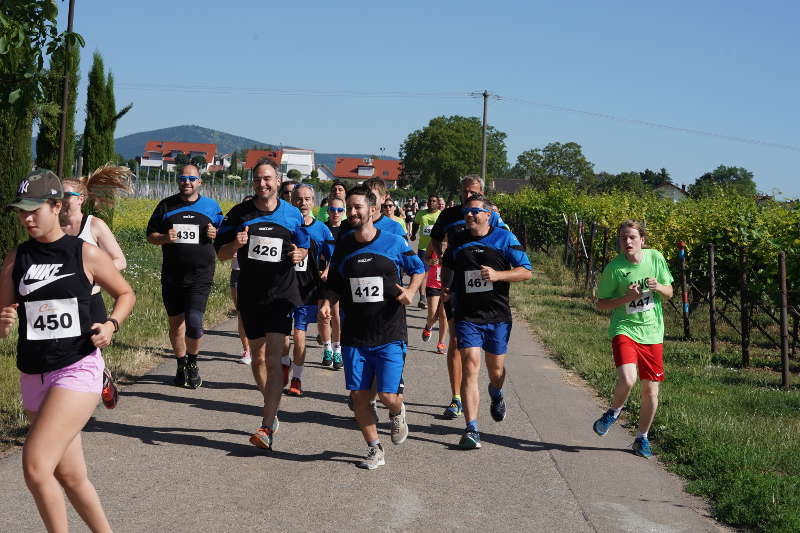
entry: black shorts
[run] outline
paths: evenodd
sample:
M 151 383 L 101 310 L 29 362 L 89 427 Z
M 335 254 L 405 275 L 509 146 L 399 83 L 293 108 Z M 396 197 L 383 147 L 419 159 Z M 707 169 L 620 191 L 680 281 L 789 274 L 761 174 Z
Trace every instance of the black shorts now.
M 430 287 L 426 287 L 425 290 L 426 297 L 439 296 L 441 296 L 442 292 L 442 289 L 434 288 Z
M 188 286 L 178 283 L 162 283 L 162 298 L 167 315 L 171 317 L 177 315 L 184 314 L 189 310 L 194 310 L 204 314 L 211 288 L 211 283 L 200 283 Z
M 253 302 L 241 300 L 243 295 L 239 295 L 239 301 L 238 310 L 246 335 L 248 339 L 256 339 L 264 337 L 268 333 L 279 333 L 287 336 L 291 334 L 293 322 L 292 318 L 295 307 L 291 302 L 284 300 Z
M 233 289 L 237 288 L 240 270 L 236 269 L 232 269 L 231 271 L 230 278 L 230 288 L 234 288 Z

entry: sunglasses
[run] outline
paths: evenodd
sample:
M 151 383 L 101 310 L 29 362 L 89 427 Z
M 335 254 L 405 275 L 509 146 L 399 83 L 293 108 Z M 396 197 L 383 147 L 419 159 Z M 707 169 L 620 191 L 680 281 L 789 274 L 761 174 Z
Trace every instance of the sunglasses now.
M 193 183 L 199 179 L 199 177 L 195 176 L 188 175 L 178 176 L 178 181 L 180 182 L 184 182 L 188 181 Z
M 383 208 L 392 208 L 396 206 L 393 204 L 383 204 Z
M 330 212 L 337 213 L 341 213 L 345 211 L 345 208 L 341 207 L 329 207 L 326 209 Z
M 66 194 L 64 195 L 79 197 L 81 196 L 81 193 L 71 191 L 67 191 L 63 193 Z
M 477 207 L 470 207 L 468 208 L 462 208 L 462 215 L 466 216 L 468 214 L 475 216 L 479 213 L 486 213 L 490 212 L 486 209 Z

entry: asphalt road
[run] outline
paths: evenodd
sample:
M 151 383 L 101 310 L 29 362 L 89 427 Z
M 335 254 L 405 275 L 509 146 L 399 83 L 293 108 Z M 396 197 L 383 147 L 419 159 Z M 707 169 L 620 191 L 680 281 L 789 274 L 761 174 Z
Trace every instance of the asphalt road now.
M 409 307 L 409 349 L 405 373 L 409 439 L 400 446 L 392 446 L 388 434 L 388 411 L 380 409 L 387 464 L 372 472 L 354 466 L 367 449 L 345 402 L 344 374 L 319 366 L 321 348 L 311 339 L 304 382 L 305 397 L 282 399 L 275 451 L 265 453 L 249 444 L 248 437 L 260 422 L 260 396 L 254 387 L 249 367 L 238 363 L 240 346 L 232 319 L 208 332 L 198 364 L 205 384 L 195 391 L 170 385 L 176 363 L 167 361 L 135 384 L 122 389 L 119 407 L 109 412 L 100 405 L 83 433 L 89 472 L 116 532 L 201 531 L 405 531 L 440 530 L 696 532 L 723 529 L 708 518 L 705 503 L 684 493 L 680 479 L 666 472 L 657 460 L 635 457 L 629 448 L 633 436 L 618 424 L 602 439 L 590 427 L 604 407 L 578 379 L 556 365 L 519 320 L 514 327 L 507 364 L 506 397 L 509 417 L 501 423 L 493 422 L 484 401 L 479 421 L 484 448 L 467 452 L 455 447 L 463 430 L 463 418 L 451 422 L 439 416 L 449 401 L 445 357 L 434 353 L 436 333 L 428 345 L 420 340 L 423 312 Z M 22 477 L 20 450 L 14 450 L 0 459 L 0 532 L 42 531 L 42 525 Z M 70 508 L 72 529 L 81 532 L 86 528 Z M 484 372 L 480 390 L 487 386 Z

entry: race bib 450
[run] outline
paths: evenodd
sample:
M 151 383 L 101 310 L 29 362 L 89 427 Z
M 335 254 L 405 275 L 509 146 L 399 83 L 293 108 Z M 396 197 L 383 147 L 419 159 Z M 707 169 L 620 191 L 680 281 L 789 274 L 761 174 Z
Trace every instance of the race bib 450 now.
M 25 310 L 27 321 L 27 340 L 48 340 L 81 336 L 78 301 L 76 297 L 66 299 L 25 302 Z

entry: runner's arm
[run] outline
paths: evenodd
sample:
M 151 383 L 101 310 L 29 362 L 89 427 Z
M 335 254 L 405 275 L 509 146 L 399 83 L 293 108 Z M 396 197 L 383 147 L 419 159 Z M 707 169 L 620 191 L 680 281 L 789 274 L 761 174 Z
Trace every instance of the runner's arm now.
M 0 338 L 6 338 L 10 333 L 12 328 L 17 320 L 17 310 L 18 304 L 15 300 L 15 294 L 13 285 L 12 274 L 16 253 L 16 248 L 7 254 L 0 275 Z
M 114 265 L 120 271 L 125 269 L 127 265 L 126 259 L 123 252 L 110 228 L 101 218 L 92 217 L 93 227 L 92 229 L 95 234 L 95 238 L 99 247 L 107 252 L 111 258 Z
M 629 285 L 626 294 L 620 297 L 614 298 L 598 299 L 596 303 L 596 308 L 601 311 L 611 310 L 617 307 L 625 305 L 638 298 L 642 295 L 638 284 L 634 283 Z

